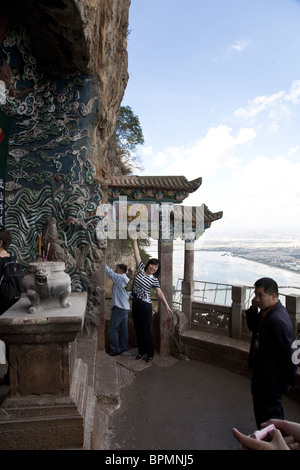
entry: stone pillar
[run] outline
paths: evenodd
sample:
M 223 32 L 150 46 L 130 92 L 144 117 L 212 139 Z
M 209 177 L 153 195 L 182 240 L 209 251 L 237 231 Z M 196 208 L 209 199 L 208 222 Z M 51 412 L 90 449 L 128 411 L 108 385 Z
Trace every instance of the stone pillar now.
M 32 315 L 27 312 L 30 302 L 27 297 L 23 297 L 12 307 L 0 317 L 0 339 L 4 341 L 9 351 L 10 377 L 10 388 L 9 395 L 0 406 L 0 449 L 65 449 L 83 446 L 84 426 L 84 406 L 87 387 L 87 366 L 80 360 L 74 360 L 71 377 L 70 345 L 75 339 L 78 333 L 82 330 L 86 306 L 86 293 L 74 293 L 70 295 L 71 307 L 65 308 L 42 309 Z
M 188 319 L 189 328 L 191 328 L 192 306 L 194 295 L 194 241 L 189 240 L 185 240 L 184 265 L 184 279 L 182 283 L 182 310 Z
M 298 295 L 287 295 L 286 298 L 286 308 L 289 314 L 292 321 L 293 327 L 293 340 L 296 338 L 299 333 L 300 313 L 300 296 Z
M 242 323 L 242 312 L 245 308 L 246 290 L 246 286 L 232 286 L 232 303 L 231 326 L 231 337 L 237 339 L 241 339 Z
M 170 307 L 172 309 L 173 291 L 173 240 L 164 240 L 158 239 L 158 255 L 161 267 L 159 280 L 163 292 Z M 167 313 L 164 305 L 159 300 L 159 355 L 166 355 L 170 354 L 173 331 L 173 317 Z
M 97 280 L 98 284 L 98 292 L 99 310 L 98 321 L 97 344 L 97 349 L 101 351 L 105 351 L 105 317 L 106 311 L 105 288 L 105 282 L 106 278 L 105 267 L 105 258 L 104 261 L 100 264 L 98 274 Z

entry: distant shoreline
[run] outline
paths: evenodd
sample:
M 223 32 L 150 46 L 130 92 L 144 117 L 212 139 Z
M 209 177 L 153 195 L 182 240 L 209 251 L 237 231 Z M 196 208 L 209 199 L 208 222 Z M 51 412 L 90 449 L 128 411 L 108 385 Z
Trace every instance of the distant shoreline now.
M 247 260 L 248 261 L 252 261 L 260 264 L 265 265 L 272 267 L 273 267 L 296 274 L 300 274 L 300 270 L 289 268 L 280 264 L 276 264 L 271 262 L 267 260 L 263 261 L 259 259 L 241 254 L 242 253 L 237 253 L 232 250 L 232 246 L 231 248 L 228 247 L 204 248 L 203 247 L 200 249 L 196 251 L 206 251 L 219 252 L 221 251 L 230 253 L 232 256 Z

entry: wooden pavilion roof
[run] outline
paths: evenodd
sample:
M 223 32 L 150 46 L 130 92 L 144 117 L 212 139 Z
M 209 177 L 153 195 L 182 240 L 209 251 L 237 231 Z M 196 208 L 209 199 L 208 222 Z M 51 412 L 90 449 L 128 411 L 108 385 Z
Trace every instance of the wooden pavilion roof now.
M 202 185 L 202 179 L 201 177 L 189 182 L 185 176 L 145 176 L 129 175 L 131 176 L 113 176 L 108 183 L 108 195 L 109 199 L 114 199 L 124 195 L 131 199 L 146 200 L 156 202 L 157 200 L 162 201 L 182 202 L 189 194 L 194 192 Z
M 184 199 L 197 190 L 202 185 L 202 178 L 200 177 L 189 182 L 185 176 L 145 176 L 131 175 L 129 176 L 112 176 L 108 184 L 108 199 L 111 201 L 117 201 L 120 196 L 127 196 L 128 200 L 132 202 L 139 202 L 152 204 L 160 202 L 176 203 L 181 209 L 183 222 L 185 218 L 185 207 L 181 205 Z M 212 213 L 204 203 L 204 223 L 205 229 L 209 228 L 213 222 L 223 217 L 223 212 Z M 187 217 L 191 217 L 193 228 L 196 224 L 196 207 L 189 207 L 190 213 Z

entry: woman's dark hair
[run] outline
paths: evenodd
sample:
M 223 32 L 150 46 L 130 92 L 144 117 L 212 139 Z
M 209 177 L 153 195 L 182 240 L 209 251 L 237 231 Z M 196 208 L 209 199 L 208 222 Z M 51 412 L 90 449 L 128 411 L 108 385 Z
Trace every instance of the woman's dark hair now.
M 256 281 L 254 285 L 257 289 L 258 288 L 262 287 L 264 290 L 264 292 L 270 295 L 275 294 L 278 298 L 278 287 L 277 283 L 273 279 L 266 277 L 265 277 Z
M 154 276 L 158 278 L 159 277 L 160 269 L 160 264 L 159 260 L 155 258 L 150 258 L 152 259 L 149 259 L 145 267 L 145 273 L 147 269 L 149 265 L 149 264 L 158 265 L 158 268 L 155 274 L 153 274 Z
M 2 248 L 6 250 L 9 246 L 11 242 L 12 238 L 11 232 L 9 230 L 5 229 L 0 229 L 0 239 L 2 242 Z

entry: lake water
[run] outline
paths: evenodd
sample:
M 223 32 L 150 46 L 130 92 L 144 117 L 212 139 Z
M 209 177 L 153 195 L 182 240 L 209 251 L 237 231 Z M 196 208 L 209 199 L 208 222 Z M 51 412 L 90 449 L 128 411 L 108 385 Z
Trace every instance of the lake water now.
M 300 274 L 287 270 L 231 255 L 230 252 L 218 251 L 208 251 L 199 249 L 194 252 L 194 281 L 203 281 L 195 284 L 195 289 L 201 290 L 204 283 L 212 283 L 209 288 L 214 289 L 212 284 L 219 283 L 233 285 L 241 285 L 253 287 L 255 281 L 262 277 L 271 277 L 276 281 L 282 294 L 293 294 L 300 295 Z M 184 244 L 174 243 L 173 262 L 173 286 L 180 288 L 180 283 L 177 279 L 182 279 L 184 274 Z M 156 245 L 153 241 L 147 251 L 153 256 L 157 256 Z M 212 301 L 212 298 L 206 298 L 205 301 Z
M 300 290 L 300 275 L 291 271 L 260 263 L 246 259 L 234 256 L 227 252 L 215 251 L 200 251 L 195 251 L 194 275 L 194 279 L 197 280 L 223 283 L 228 284 L 238 284 L 252 286 L 257 279 L 261 277 L 271 277 L 281 286 L 297 286 Z M 181 250 L 176 249 L 174 252 L 174 265 L 173 272 L 174 278 L 183 277 L 183 268 L 184 252 L 181 253 Z

